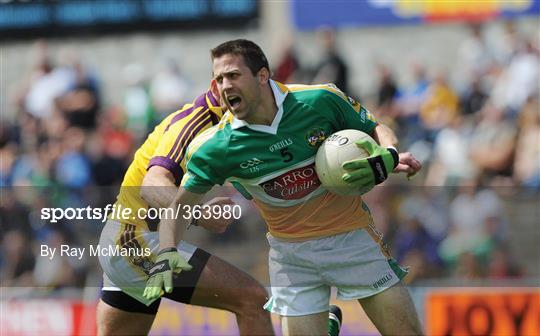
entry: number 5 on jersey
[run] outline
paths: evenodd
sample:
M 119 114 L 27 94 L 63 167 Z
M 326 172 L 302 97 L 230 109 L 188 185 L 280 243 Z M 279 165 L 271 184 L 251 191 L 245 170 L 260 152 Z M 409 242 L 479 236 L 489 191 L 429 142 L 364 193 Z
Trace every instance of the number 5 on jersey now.
M 283 147 L 280 152 L 282 157 L 283 157 L 283 162 L 287 163 L 293 160 L 293 156 L 291 152 L 289 152 L 288 147 Z

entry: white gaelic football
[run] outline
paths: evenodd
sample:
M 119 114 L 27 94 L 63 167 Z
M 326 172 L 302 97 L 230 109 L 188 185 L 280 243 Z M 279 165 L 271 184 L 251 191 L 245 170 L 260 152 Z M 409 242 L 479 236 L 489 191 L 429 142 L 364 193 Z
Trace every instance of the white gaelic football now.
M 361 131 L 352 129 L 348 129 L 335 132 L 325 140 L 319 148 L 316 155 L 315 168 L 322 185 L 325 189 L 332 193 L 340 195 L 360 195 L 361 191 L 342 180 L 342 175 L 348 172 L 341 167 L 343 163 L 350 160 L 364 158 L 370 156 L 367 152 L 355 144 L 356 140 L 366 139 L 374 143 L 377 142 L 367 134 Z

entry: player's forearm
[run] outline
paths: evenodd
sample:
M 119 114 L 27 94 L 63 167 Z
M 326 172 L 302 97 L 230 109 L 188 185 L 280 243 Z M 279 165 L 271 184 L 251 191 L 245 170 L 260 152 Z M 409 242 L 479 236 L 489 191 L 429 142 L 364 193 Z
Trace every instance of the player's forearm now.
M 166 175 L 148 174 L 144 178 L 140 193 L 141 197 L 152 207 L 157 208 L 165 208 L 171 204 L 179 188 L 173 183 L 173 178 Z
M 148 203 L 150 207 L 157 208 L 163 208 L 167 207 L 171 203 L 174 198 L 174 196 L 178 189 L 175 185 L 170 186 L 160 186 L 148 187 L 144 188 L 144 192 L 141 190 L 141 197 Z
M 375 128 L 373 132 L 372 136 L 377 143 L 383 147 L 387 147 L 391 146 L 397 148 L 398 144 L 398 140 L 393 130 L 391 129 L 387 126 L 383 124 L 378 124 Z
M 189 221 L 184 219 L 180 215 L 180 218 L 176 219 L 162 219 L 160 223 L 159 230 L 160 250 L 165 248 L 176 247 L 183 238 L 184 233 Z
M 159 229 L 160 249 L 172 247 L 176 247 L 179 242 L 183 239 L 184 233 L 189 223 L 192 216 L 191 209 L 202 200 L 204 194 L 200 194 L 192 193 L 182 188 L 179 188 L 167 210 L 166 213 L 173 213 L 177 215 L 172 218 L 166 216 L 161 219 Z
M 170 217 L 166 216 L 160 220 L 159 231 L 160 250 L 166 248 L 172 247 L 176 247 L 183 238 L 184 233 L 188 224 L 190 220 L 184 218 L 183 214 L 178 213 L 178 218 Z M 176 213 L 177 209 L 181 208 L 181 204 L 178 198 L 174 197 L 171 203 L 168 207 L 166 213 Z

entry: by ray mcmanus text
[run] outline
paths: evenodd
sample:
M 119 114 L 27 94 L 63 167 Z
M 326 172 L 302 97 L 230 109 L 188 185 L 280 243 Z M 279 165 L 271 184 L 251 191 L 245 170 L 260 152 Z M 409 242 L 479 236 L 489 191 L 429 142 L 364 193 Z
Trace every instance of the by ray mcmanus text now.
M 86 254 L 91 257 L 110 256 L 133 257 L 149 257 L 151 254 L 151 249 L 147 247 L 143 248 L 126 247 L 122 247 L 119 245 L 100 246 L 99 244 L 95 245 L 90 245 L 87 247 L 74 247 L 64 244 L 57 247 L 53 247 L 43 244 L 40 247 L 40 257 L 47 257 L 52 260 L 55 257 L 73 257 L 81 260 L 84 256 Z

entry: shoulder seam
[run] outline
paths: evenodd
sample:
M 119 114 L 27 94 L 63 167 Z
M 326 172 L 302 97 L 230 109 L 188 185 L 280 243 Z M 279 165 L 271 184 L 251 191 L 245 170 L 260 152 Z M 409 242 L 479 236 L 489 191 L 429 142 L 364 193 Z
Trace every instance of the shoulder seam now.
M 333 84 L 331 83 L 328 83 L 324 84 L 317 84 L 313 85 L 299 84 L 291 84 L 287 85 L 288 89 L 292 92 L 310 91 L 317 90 L 322 90 L 327 91 L 338 94 L 339 93 L 343 93 L 342 91 Z

